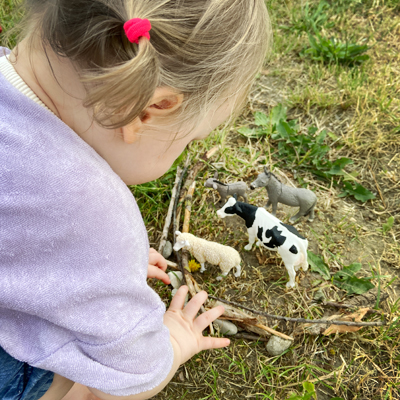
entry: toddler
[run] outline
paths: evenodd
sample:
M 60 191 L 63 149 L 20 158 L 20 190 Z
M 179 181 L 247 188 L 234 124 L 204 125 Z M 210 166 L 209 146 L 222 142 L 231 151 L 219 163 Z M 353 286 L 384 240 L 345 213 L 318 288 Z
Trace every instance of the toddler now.
M 254 78 L 262 66 L 270 41 L 270 26 L 264 0 L 27 0 L 23 35 L 15 49 L 0 48 L 0 400 L 57 400 L 67 394 L 66 399 L 147 399 L 159 392 L 170 380 L 180 365 L 200 351 L 227 346 L 230 340 L 202 336 L 202 331 L 224 312 L 221 306 L 197 316 L 208 295 L 200 292 L 184 307 L 187 286 L 179 290 L 167 311 L 161 299 L 146 283 L 146 278 L 156 278 L 168 283 L 165 258 L 149 247 L 146 230 L 133 196 L 126 186 L 148 182 L 162 176 L 191 141 L 205 138 L 214 129 L 237 113 L 245 100 Z

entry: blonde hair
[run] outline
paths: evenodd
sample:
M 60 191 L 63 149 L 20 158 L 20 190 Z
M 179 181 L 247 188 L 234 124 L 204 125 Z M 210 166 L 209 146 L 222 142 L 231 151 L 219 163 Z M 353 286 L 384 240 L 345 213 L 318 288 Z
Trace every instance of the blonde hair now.
M 157 87 L 169 87 L 185 97 L 180 111 L 185 120 L 192 120 L 208 111 L 211 107 L 225 97 L 236 94 L 240 97 L 239 104 L 245 98 L 256 75 L 262 66 L 271 42 L 270 22 L 264 0 L 26 0 L 27 20 L 40 33 L 43 46 L 49 46 L 59 56 L 69 58 L 76 66 L 87 91 L 84 105 L 93 109 L 94 119 L 102 126 L 113 128 L 127 125 L 141 115 L 149 105 Z M 122 25 L 131 18 L 145 18 L 150 20 L 152 27 L 150 40 L 141 38 L 138 46 L 129 42 Z

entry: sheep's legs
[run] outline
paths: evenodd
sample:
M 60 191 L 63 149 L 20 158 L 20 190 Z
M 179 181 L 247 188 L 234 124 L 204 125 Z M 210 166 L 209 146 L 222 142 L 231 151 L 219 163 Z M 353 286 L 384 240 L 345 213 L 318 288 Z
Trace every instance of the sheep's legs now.
M 206 270 L 204 261 L 203 263 L 200 263 L 201 267 L 200 272 L 202 273 Z
M 236 266 L 235 265 L 236 271 L 236 273 L 234 273 L 235 278 L 236 277 L 240 277 L 241 271 L 241 266 L 240 264 Z

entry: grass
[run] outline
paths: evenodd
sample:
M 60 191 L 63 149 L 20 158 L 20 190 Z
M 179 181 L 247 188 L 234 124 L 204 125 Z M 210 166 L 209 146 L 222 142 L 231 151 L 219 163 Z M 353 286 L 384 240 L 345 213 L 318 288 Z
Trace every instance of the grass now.
M 198 236 L 236 247 L 244 259 L 242 276 L 238 279 L 230 275 L 221 282 L 216 281 L 218 270 L 210 266 L 204 274 L 193 273 L 199 285 L 213 295 L 240 302 L 253 308 L 291 317 L 319 318 L 339 311 L 323 305 L 317 298 L 337 302 L 350 300 L 351 296 L 333 284 L 332 279 L 315 272 L 300 273 L 298 288 L 286 292 L 287 276 L 281 260 L 266 250 L 243 251 L 247 236 L 244 226 L 238 222 L 220 220 L 216 215 L 218 196 L 215 191 L 203 187 L 204 181 L 217 169 L 223 182 L 245 181 L 249 184 L 267 164 L 285 183 L 308 187 L 318 195 L 317 219 L 311 224 L 301 219 L 295 227 L 308 238 L 310 251 L 317 255 L 332 277 L 347 266 L 358 263 L 363 266 L 355 275 L 390 295 L 377 309 L 378 313 L 367 316 L 364 320 L 387 320 L 388 326 L 364 329 L 354 333 L 327 336 L 310 334 L 299 326 L 277 321 L 266 321 L 272 328 L 295 337 L 295 343 L 283 354 L 274 358 L 267 354 L 264 342 L 233 339 L 228 349 L 200 353 L 179 369 L 174 379 L 155 399 L 251 399 L 286 400 L 292 398 L 304 399 L 315 390 L 308 398 L 321 400 L 380 399 L 400 399 L 400 288 L 399 284 L 400 248 L 398 241 L 400 233 L 400 93 L 400 0 L 346 0 L 297 2 L 293 0 L 270 0 L 268 4 L 274 27 L 274 51 L 269 62 L 255 84 L 247 107 L 230 130 L 218 130 L 204 142 L 194 142 L 170 172 L 157 181 L 131 188 L 142 211 L 152 245 L 157 247 L 168 205 L 176 166 L 190 155 L 194 164 L 198 155 L 217 145 L 219 150 L 199 177 L 193 200 L 190 231 Z M 306 51 L 310 48 L 310 35 L 318 40 L 323 51 L 328 51 L 321 40 L 335 38 L 338 48 L 344 51 L 345 63 L 333 56 L 328 60 Z M 7 32 L 21 16 L 13 0 L 3 0 L 0 6 L 0 24 Z M 345 50 L 352 44 L 369 46 L 363 54 L 370 58 L 353 63 Z M 267 199 L 265 188 L 250 192 L 249 203 L 264 206 Z M 170 289 L 157 282 L 153 287 L 167 304 L 170 300 Z M 277 216 L 286 222 L 297 209 L 279 206 Z M 352 163 L 336 165 L 338 174 L 323 177 L 335 166 L 336 161 L 346 159 Z M 360 194 L 361 186 L 375 196 L 358 200 L 355 195 Z M 276 128 L 282 121 L 288 125 L 287 137 Z M 0 35 L 0 44 L 4 44 L 4 36 Z M 351 196 L 339 197 L 343 193 Z

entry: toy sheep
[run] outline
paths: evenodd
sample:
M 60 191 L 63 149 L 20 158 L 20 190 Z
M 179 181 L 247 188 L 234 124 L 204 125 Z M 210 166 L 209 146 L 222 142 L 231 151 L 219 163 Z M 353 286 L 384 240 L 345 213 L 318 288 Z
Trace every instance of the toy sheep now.
M 205 272 L 205 262 L 209 262 L 211 264 L 220 266 L 222 272 L 222 276 L 226 276 L 233 267 L 236 267 L 236 273 L 234 273 L 234 277 L 239 277 L 241 272 L 241 258 L 238 252 L 234 248 L 199 238 L 189 233 L 183 233 L 176 231 L 176 242 L 173 250 L 178 251 L 183 248 L 189 251 L 197 260 L 201 266 L 200 272 Z M 216 279 L 221 280 L 220 276 Z
M 217 190 L 221 198 L 221 202 L 224 204 L 228 195 L 234 195 L 241 196 L 247 203 L 247 195 L 248 187 L 246 183 L 242 181 L 237 182 L 230 184 L 225 184 L 217 180 L 218 178 L 218 172 L 215 171 L 214 178 L 210 178 L 205 182 L 204 186 L 210 188 Z
M 259 187 L 265 187 L 268 194 L 268 201 L 265 207 L 269 207 L 272 203 L 272 215 L 276 215 L 277 206 L 278 202 L 293 207 L 299 206 L 300 208 L 297 214 L 290 218 L 291 223 L 295 222 L 299 217 L 309 215 L 308 221 L 313 221 L 314 217 L 314 210 L 317 200 L 317 196 L 310 190 L 303 188 L 295 188 L 287 186 L 280 182 L 278 178 L 272 173 L 267 170 L 267 168 L 264 168 L 264 172 L 260 173 L 255 181 L 249 185 L 252 190 Z
M 279 253 L 282 258 L 289 275 L 289 282 L 285 285 L 290 288 L 295 286 L 295 273 L 301 266 L 304 271 L 308 270 L 307 252 L 308 242 L 306 238 L 302 237 L 296 229 L 292 226 L 285 224 L 265 210 L 264 208 L 237 201 L 233 196 L 221 209 L 217 211 L 217 215 L 222 218 L 229 216 L 237 215 L 245 221 L 249 237 L 249 243 L 245 246 L 245 250 L 251 250 L 256 238 L 258 239 L 257 246 L 261 244 L 268 249 Z

